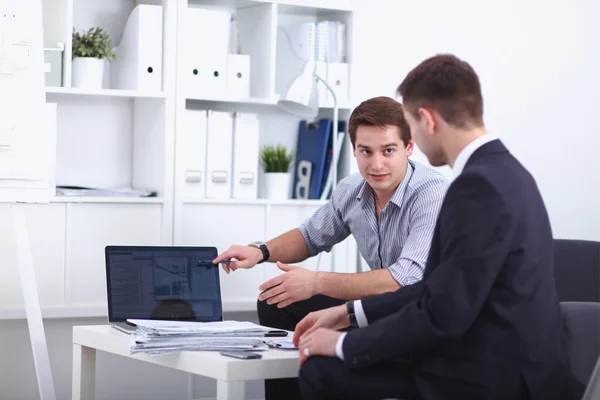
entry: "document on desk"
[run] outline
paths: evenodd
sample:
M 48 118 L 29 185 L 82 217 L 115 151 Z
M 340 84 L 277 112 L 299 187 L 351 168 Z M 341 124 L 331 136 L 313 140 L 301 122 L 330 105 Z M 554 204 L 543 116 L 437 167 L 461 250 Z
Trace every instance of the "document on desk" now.
M 136 325 L 136 331 L 130 337 L 129 349 L 131 354 L 139 352 L 146 352 L 150 355 L 159 355 L 177 351 L 213 351 L 236 350 L 250 350 L 254 351 L 267 350 L 268 346 L 264 339 L 264 335 L 270 329 L 250 322 L 229 321 L 209 322 L 162 321 L 156 320 L 141 320 L 131 319 L 127 321 Z
M 202 322 L 174 321 L 127 319 L 129 323 L 135 324 L 138 330 L 158 335 L 188 334 L 193 335 L 226 335 L 237 334 L 248 335 L 253 334 L 262 336 L 271 329 L 250 322 L 230 321 Z

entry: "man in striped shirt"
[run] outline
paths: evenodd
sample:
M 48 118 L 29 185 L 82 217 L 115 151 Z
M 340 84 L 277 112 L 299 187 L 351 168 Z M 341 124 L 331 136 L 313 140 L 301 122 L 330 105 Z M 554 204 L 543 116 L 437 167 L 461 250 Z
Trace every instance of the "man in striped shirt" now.
M 310 312 L 342 304 L 347 300 L 354 300 L 398 289 L 418 282 L 422 276 L 439 210 L 447 187 L 446 179 L 433 169 L 407 159 L 413 152 L 414 143 L 400 103 L 390 97 L 376 97 L 363 102 L 353 111 L 349 121 L 349 133 L 360 173 L 348 177 L 339 182 L 329 201 L 299 227 L 264 243 L 255 242 L 248 246 L 232 246 L 215 259 L 214 263 L 233 258 L 237 260 L 223 266 L 227 273 L 240 268 L 250 268 L 264 261 L 275 262 L 284 273 L 262 284 L 257 308 L 260 324 L 293 331 L 297 323 Z M 312 271 L 288 264 L 300 262 L 323 251 L 330 251 L 333 246 L 347 238 L 350 234 L 354 236 L 361 254 L 372 271 L 350 274 Z M 288 380 L 266 381 L 266 399 L 299 397 L 298 385 Z

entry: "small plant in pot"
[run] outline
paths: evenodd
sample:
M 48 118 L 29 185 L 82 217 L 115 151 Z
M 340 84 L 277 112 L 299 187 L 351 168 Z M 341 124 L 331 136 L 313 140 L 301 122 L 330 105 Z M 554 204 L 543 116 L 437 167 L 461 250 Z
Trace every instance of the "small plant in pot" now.
M 116 58 L 115 49 L 112 44 L 109 34 L 99 27 L 93 27 L 86 31 L 78 32 L 73 29 L 72 42 L 72 87 L 82 87 L 94 89 L 101 89 L 104 75 L 104 71 L 105 61 L 114 61 Z
M 261 163 L 264 169 L 265 175 L 265 191 L 266 197 L 270 199 L 281 200 L 287 199 L 291 181 L 291 173 L 288 171 L 293 160 L 293 155 L 287 148 L 281 145 L 266 145 L 261 148 L 259 155 Z

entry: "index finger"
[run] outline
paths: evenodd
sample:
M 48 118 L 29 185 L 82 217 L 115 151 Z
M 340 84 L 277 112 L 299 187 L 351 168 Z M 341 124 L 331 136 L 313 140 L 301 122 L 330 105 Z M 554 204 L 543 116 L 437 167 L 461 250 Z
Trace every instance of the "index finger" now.
M 296 326 L 294 331 L 293 342 L 294 346 L 298 346 L 299 342 L 299 341 L 302 336 L 314 323 L 311 318 L 308 317 L 310 316 L 307 316 L 301 320 Z
M 214 264 L 220 263 L 222 261 L 226 259 L 228 260 L 234 257 L 235 257 L 235 255 L 233 251 L 229 249 L 225 251 L 217 256 L 212 262 Z

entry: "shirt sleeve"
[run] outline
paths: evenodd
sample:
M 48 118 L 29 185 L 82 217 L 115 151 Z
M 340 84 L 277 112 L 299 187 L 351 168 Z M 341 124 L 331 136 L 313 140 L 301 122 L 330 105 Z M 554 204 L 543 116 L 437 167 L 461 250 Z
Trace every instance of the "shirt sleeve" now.
M 368 320 L 364 311 L 361 300 L 356 300 L 358 301 L 354 301 L 354 311 L 357 321 L 359 327 L 362 328 L 368 326 Z
M 345 337 L 347 333 L 345 331 L 339 338 L 337 342 L 336 341 L 336 346 L 335 348 L 337 357 L 341 359 L 342 361 L 344 360 L 343 349 L 343 342 Z
M 439 212 L 446 193 L 446 186 L 443 182 L 427 189 L 419 194 L 411 212 L 408 238 L 397 261 L 388 268 L 393 278 L 402 286 L 407 286 L 416 283 L 422 279 L 423 274 Z
M 338 185 L 332 195 L 332 198 L 326 204 L 321 207 L 308 219 L 303 224 L 298 227 L 307 245 L 309 252 L 309 258 L 323 251 L 329 252 L 334 245 L 342 241 L 351 234 L 350 229 L 342 219 L 340 208 L 338 204 L 343 201 L 345 189 L 342 185 Z

